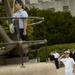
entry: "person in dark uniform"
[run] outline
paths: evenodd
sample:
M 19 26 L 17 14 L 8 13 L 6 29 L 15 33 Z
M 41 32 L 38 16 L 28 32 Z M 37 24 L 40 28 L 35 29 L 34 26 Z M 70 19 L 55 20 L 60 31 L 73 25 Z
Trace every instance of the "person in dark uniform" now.
M 74 49 L 71 49 L 70 53 L 70 57 L 74 59 L 75 62 L 75 53 Z
M 56 69 L 59 69 L 59 64 L 58 59 L 60 55 L 59 56 L 59 52 L 58 54 L 55 50 L 54 53 L 54 55 L 53 53 L 55 60 L 54 59 L 55 63 Z
M 48 56 L 51 62 L 53 62 L 55 58 L 54 57 L 53 52 L 51 52 Z

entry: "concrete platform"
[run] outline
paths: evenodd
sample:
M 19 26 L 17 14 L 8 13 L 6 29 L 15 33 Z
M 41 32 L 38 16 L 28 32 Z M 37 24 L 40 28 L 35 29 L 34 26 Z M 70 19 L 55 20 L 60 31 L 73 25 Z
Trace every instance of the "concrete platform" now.
M 33 64 L 29 63 L 25 64 L 27 63 L 23 64 L 25 65 L 25 68 L 21 68 L 21 65 L 10 65 L 4 66 L 0 66 L 0 75 L 57 75 L 57 73 L 55 65 L 52 63 L 31 63 Z

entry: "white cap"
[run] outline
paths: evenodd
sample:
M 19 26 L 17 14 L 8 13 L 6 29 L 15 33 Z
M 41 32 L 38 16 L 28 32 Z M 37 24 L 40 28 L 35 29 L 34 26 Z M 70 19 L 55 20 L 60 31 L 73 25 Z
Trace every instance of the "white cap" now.
M 68 53 L 69 55 L 70 51 L 66 51 L 63 53 Z

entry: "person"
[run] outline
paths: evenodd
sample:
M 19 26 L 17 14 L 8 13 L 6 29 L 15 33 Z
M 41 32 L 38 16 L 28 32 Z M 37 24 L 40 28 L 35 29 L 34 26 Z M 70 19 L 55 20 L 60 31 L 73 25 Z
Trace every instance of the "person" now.
M 55 50 L 54 53 L 54 55 L 53 53 L 55 60 L 54 59 L 56 67 L 58 70 L 59 68 L 59 64 L 58 59 L 60 55 L 59 56 L 59 52 L 58 54 Z
M 28 17 L 28 15 L 26 11 L 24 9 L 24 5 L 22 1 L 20 0 L 16 0 L 15 3 L 15 9 L 16 11 L 13 15 L 13 17 L 18 17 L 16 18 L 21 17 Z M 19 26 L 20 32 L 20 36 L 22 40 L 27 40 L 26 36 L 27 32 L 26 33 L 27 27 L 27 19 L 19 19 Z
M 74 59 L 75 62 L 75 52 L 73 48 L 72 48 L 70 52 L 70 57 Z
M 70 52 L 69 51 L 65 51 L 65 53 L 58 58 L 58 61 L 60 61 L 63 62 L 64 66 L 65 66 L 65 75 L 73 75 L 73 72 L 75 71 L 75 62 L 74 61 L 73 58 L 71 58 L 69 57 Z M 65 56 L 65 57 L 64 56 Z M 64 57 L 64 58 L 63 57 Z
M 48 56 L 51 62 L 53 62 L 55 58 L 54 57 L 53 52 L 50 52 L 50 54 Z

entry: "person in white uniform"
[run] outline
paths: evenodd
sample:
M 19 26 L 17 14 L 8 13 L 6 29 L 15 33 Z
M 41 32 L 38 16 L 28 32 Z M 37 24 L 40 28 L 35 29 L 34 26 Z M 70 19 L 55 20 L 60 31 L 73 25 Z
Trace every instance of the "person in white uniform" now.
M 65 67 L 65 75 L 73 75 L 73 73 L 75 70 L 75 63 L 72 57 L 71 59 L 69 56 L 70 52 L 69 51 L 65 51 L 65 53 L 59 57 L 58 61 L 64 62 L 63 63 Z M 62 58 L 63 56 L 64 58 Z M 65 56 L 66 57 L 64 57 L 64 56 Z
M 15 3 L 15 9 L 16 11 L 13 15 L 13 17 L 28 17 L 28 15 L 26 11 L 24 9 L 24 5 L 22 1 L 20 0 L 16 0 Z M 27 40 L 26 36 L 27 32 L 26 33 L 27 27 L 27 19 L 19 19 L 19 23 L 20 35 L 22 40 Z

